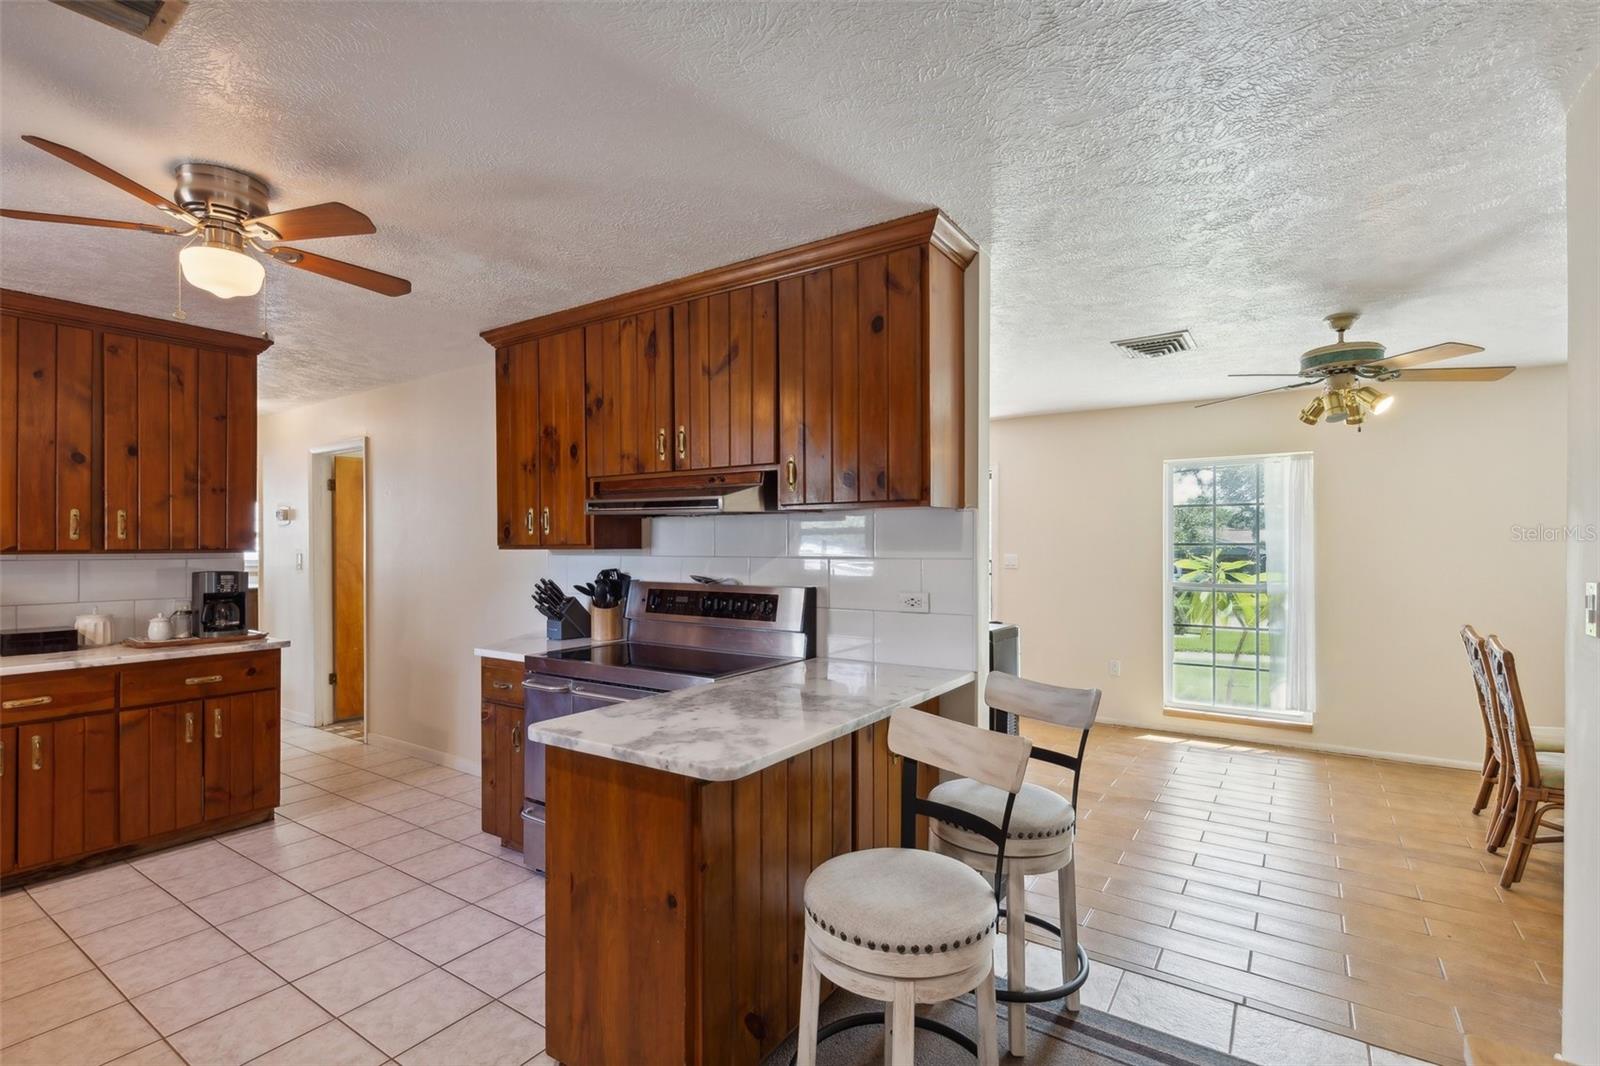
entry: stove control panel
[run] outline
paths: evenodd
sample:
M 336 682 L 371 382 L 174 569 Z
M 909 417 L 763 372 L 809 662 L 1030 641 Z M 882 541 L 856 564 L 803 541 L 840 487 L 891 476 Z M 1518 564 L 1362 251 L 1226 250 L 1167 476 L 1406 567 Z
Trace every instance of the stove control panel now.
M 779 597 L 773 594 L 736 591 L 728 587 L 708 586 L 703 590 L 653 587 L 648 590 L 645 603 L 646 613 L 653 615 L 762 621 L 773 621 L 777 618 Z

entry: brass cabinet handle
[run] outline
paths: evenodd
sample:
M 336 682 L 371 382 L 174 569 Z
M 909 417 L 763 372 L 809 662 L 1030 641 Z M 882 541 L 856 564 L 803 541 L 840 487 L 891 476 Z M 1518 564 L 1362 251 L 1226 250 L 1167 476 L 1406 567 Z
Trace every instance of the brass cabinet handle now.
M 522 748 L 522 742 L 521 727 L 517 725 L 511 726 L 511 733 L 512 749 L 513 753 L 520 753 Z
M 116 535 L 119 540 L 125 540 L 127 537 L 127 510 L 119 509 L 116 516 Z
M 186 678 L 184 683 L 191 686 L 221 682 L 223 679 L 223 675 L 206 675 Z
M 7 709 L 46 705 L 52 702 L 53 696 L 47 695 L 29 698 L 24 698 L 4 701 L 0 706 Z
M 677 453 L 678 457 L 683 458 L 687 456 L 686 437 L 686 428 L 681 424 L 677 429 Z
M 221 739 L 223 735 L 223 718 L 221 706 L 213 709 L 214 735 L 215 739 Z
M 195 713 L 191 711 L 185 713 L 185 743 L 192 743 L 194 740 L 195 724 Z
M 791 455 L 786 461 L 786 480 L 788 488 L 792 489 L 796 487 L 797 481 L 797 463 L 795 457 Z
M 30 742 L 31 754 L 31 769 L 37 771 L 42 769 L 42 737 L 38 734 L 34 734 L 31 738 Z
M 666 442 L 667 430 L 663 427 L 658 429 L 657 451 L 659 460 L 665 460 L 667 456 Z
M 76 541 L 80 539 L 81 531 L 81 513 L 79 508 L 72 508 L 69 512 L 69 528 L 68 533 L 69 539 Z
M 497 690 L 510 690 L 514 688 L 513 684 L 509 682 L 499 681 L 491 682 L 491 687 Z
M 542 534 L 549 535 L 551 531 L 550 510 L 549 506 L 542 509 L 541 524 Z
M 526 513 L 526 532 L 531 535 L 535 533 L 535 524 L 534 509 L 530 507 Z

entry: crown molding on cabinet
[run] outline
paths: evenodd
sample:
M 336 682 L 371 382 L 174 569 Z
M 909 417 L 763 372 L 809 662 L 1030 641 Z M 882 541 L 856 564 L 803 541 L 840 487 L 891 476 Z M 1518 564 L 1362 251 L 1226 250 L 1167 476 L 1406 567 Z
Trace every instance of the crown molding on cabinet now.
M 258 355 L 274 343 L 270 338 L 233 333 L 171 320 L 147 316 L 8 289 L 0 289 L 0 311 L 19 316 L 45 317 L 66 324 L 110 332 L 158 337 L 165 341 L 186 342 L 198 348 L 221 349 L 240 354 Z

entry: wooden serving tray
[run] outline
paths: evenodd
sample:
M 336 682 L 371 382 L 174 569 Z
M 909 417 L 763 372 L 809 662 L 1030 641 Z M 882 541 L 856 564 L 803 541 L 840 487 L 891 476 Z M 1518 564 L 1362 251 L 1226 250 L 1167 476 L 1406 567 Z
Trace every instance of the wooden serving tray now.
M 165 640 L 155 641 L 139 638 L 127 638 L 121 643 L 126 646 L 139 649 L 152 649 L 201 645 L 211 645 L 259 640 L 269 636 L 265 631 L 248 631 L 242 635 L 173 638 Z

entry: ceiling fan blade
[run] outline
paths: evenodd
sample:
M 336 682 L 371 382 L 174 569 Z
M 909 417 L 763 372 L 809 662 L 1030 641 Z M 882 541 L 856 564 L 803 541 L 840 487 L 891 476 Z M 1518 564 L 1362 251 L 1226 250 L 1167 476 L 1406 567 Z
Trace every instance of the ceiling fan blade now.
M 411 283 L 404 279 L 298 249 L 279 245 L 264 250 L 270 257 L 288 265 L 389 296 L 401 296 L 411 292 Z
M 1300 377 L 1303 375 L 1296 373 L 1229 373 L 1229 377 Z
M 278 236 L 274 239 L 288 241 L 376 233 L 376 227 L 366 215 L 342 203 L 328 202 L 251 219 L 249 224 L 268 227 Z
M 93 218 L 81 216 L 55 214 L 11 209 L 0 209 L 0 217 L 41 222 L 131 230 L 166 235 L 177 235 L 181 231 L 171 228 L 153 224 Z
M 78 151 L 33 135 L 23 135 L 23 140 L 91 174 L 173 217 L 190 225 L 197 225 L 197 220 L 178 205 Z
M 1446 342 L 1397 354 L 1367 365 L 1387 370 L 1398 370 L 1484 351 L 1483 347 L 1459 342 Z
M 1311 379 L 1291 384 L 1233 397 L 1228 397 L 1200 403 L 1195 405 L 1197 409 L 1241 399 L 1294 389 L 1317 383 Z
M 1445 368 L 1406 370 L 1400 375 L 1399 380 L 1407 382 L 1440 381 L 1490 381 L 1502 379 L 1511 373 L 1517 368 L 1508 366 L 1492 367 Z

